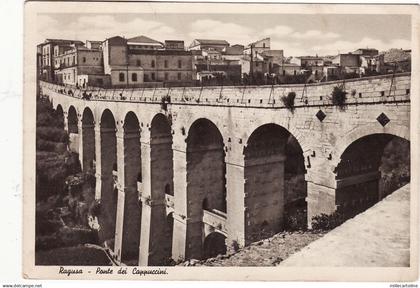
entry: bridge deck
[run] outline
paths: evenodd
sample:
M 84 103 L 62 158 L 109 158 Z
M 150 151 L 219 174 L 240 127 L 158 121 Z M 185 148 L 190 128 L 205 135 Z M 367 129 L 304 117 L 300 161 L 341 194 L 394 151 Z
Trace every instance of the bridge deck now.
M 402 267 L 410 265 L 409 253 L 410 243 L 409 237 L 410 233 L 410 184 L 408 184 L 393 193 L 366 211 L 349 220 L 323 237 L 313 242 L 281 263 L 280 266 L 340 266 L 361 267 L 365 266 L 378 267 Z
M 190 105 L 266 108 L 285 108 L 282 98 L 293 92 L 296 96 L 293 107 L 332 106 L 331 93 L 334 87 L 342 87 L 347 93 L 346 105 L 404 102 L 410 102 L 410 73 L 399 73 L 394 75 L 384 75 L 310 84 L 299 84 L 264 86 L 217 86 L 195 87 L 149 88 L 104 89 L 98 88 L 78 89 L 73 86 L 62 86 L 55 84 L 41 81 L 41 87 L 45 87 L 58 93 L 77 98 L 90 97 L 91 101 L 161 104 Z

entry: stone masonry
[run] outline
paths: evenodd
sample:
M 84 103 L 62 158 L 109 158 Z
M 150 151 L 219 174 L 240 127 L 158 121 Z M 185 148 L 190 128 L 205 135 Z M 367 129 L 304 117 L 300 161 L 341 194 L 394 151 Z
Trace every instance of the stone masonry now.
M 293 135 L 302 149 L 306 168 L 308 226 L 314 215 L 333 213 L 337 208 L 337 191 L 346 191 L 345 186 L 367 183 L 371 189 L 377 189 L 375 169 L 351 162 L 352 144 L 371 136 L 388 135 L 410 140 L 410 74 L 406 73 L 333 82 L 303 85 L 222 87 L 159 88 L 104 90 L 100 89 L 85 91 L 92 96 L 90 100 L 81 99 L 82 91 L 45 82 L 40 83 L 41 93 L 49 97 L 55 109 L 64 111 L 65 128 L 72 129 L 72 142 L 76 141 L 83 169 L 96 168 L 96 198 L 100 203 L 101 240 L 115 239 L 114 251 L 119 261 L 135 257 L 140 265 L 162 265 L 167 258 L 178 260 L 203 257 L 204 240 L 211 234 L 219 233 L 226 237 L 227 248 L 246 245 L 264 236 L 260 231 L 278 232 L 282 230 L 285 200 L 284 183 L 285 158 L 284 147 L 288 135 Z M 346 105 L 341 108 L 332 104 L 331 93 L 335 86 L 341 86 L 347 93 Z M 281 99 L 290 92 L 296 92 L 294 110 L 287 109 Z M 77 122 L 68 120 L 72 110 L 76 110 Z M 341 171 L 357 171 L 357 175 Z

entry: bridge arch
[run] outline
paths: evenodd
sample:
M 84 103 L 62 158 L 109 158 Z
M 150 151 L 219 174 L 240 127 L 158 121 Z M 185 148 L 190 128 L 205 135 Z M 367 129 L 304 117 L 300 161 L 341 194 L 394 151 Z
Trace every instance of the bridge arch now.
M 402 125 L 393 124 L 391 121 L 384 128 L 378 123 L 373 123 L 362 125 L 345 134 L 335 145 L 335 149 L 333 153 L 334 159 L 332 164 L 336 167 L 340 161 L 341 156 L 347 148 L 356 140 L 369 135 L 376 134 L 388 134 L 400 137 L 410 142 L 410 128 Z
M 277 125 L 285 129 L 295 138 L 302 150 L 304 154 L 310 153 L 310 147 L 312 147 L 311 143 L 312 139 L 307 139 L 309 138 L 306 133 L 302 131 L 302 129 L 297 128 L 297 123 L 291 123 L 290 119 L 286 117 L 282 117 L 281 119 L 273 119 L 269 121 L 263 119 L 263 117 L 260 117 L 251 122 L 248 122 L 245 129 L 240 129 L 244 131 L 243 135 L 243 139 L 246 140 L 259 128 L 264 125 L 269 124 Z
M 59 104 L 56 106 L 55 113 L 58 119 L 58 126 L 59 128 L 63 128 L 65 127 L 64 120 L 64 112 L 63 107 Z
M 384 197 L 409 182 L 410 160 L 410 145 L 408 137 L 403 131 L 398 131 L 399 136 L 389 133 L 368 133 L 356 139 L 345 148 L 335 169 L 336 177 L 335 203 L 340 216 L 345 220 L 352 217 L 374 205 Z
M 101 170 L 96 172 L 100 174 L 100 185 L 95 188 L 100 190 L 101 214 L 99 218 L 101 228 L 99 232 L 100 240 L 104 241 L 114 239 L 115 235 L 117 203 L 117 196 L 118 192 L 116 187 L 117 169 L 118 169 L 117 162 L 116 135 L 116 122 L 113 114 L 109 109 L 105 109 L 101 114 L 100 123 L 100 159 L 96 160 L 100 161 L 99 170 Z
M 124 179 L 118 179 L 118 181 L 124 190 L 124 204 L 123 226 L 121 254 L 121 258 L 123 262 L 130 262 L 135 261 L 137 266 L 140 242 L 141 220 L 141 211 L 142 207 L 138 205 L 139 194 L 138 193 L 138 185 L 139 175 L 141 175 L 141 157 L 140 134 L 140 123 L 135 113 L 130 111 L 125 114 L 123 125 L 123 157 L 118 159 L 119 165 L 117 165 L 117 169 L 123 169 L 123 174 L 119 173 L 118 175 L 123 175 Z
M 82 147 L 78 148 L 82 150 L 82 166 L 84 171 L 94 173 L 96 168 L 94 164 L 96 158 L 95 153 L 95 145 L 94 116 L 92 110 L 87 106 L 83 111 L 81 120 L 82 124 L 82 131 L 81 135 L 82 139 Z
M 226 254 L 227 250 L 225 240 L 226 242 L 226 236 L 221 233 L 214 231 L 205 237 L 203 245 L 203 258 L 206 258 L 204 259 L 215 257 L 220 254 Z
M 69 133 L 72 133 L 77 134 L 78 132 L 78 117 L 76 108 L 72 105 L 70 105 L 68 111 L 68 129 Z
M 206 209 L 211 213 L 226 213 L 226 169 L 224 145 L 222 134 L 213 122 L 205 118 L 201 118 L 193 122 L 188 132 L 187 141 L 187 190 L 188 216 L 196 221 L 193 228 L 195 232 L 191 232 L 198 238 L 194 241 L 197 255 L 204 256 L 202 248 L 203 222 L 203 218 L 204 212 L 202 204 L 205 198 L 207 203 Z
M 244 151 L 245 205 L 247 210 L 245 223 L 249 223 L 245 230 L 246 243 L 248 243 L 269 237 L 285 228 L 285 214 L 295 213 L 299 210 L 303 213 L 301 221 L 302 226 L 306 225 L 306 204 L 305 200 L 307 192 L 306 182 L 304 176 L 306 172 L 304 165 L 303 152 L 299 142 L 288 130 L 281 126 L 273 123 L 268 123 L 260 126 L 253 131 L 247 141 Z

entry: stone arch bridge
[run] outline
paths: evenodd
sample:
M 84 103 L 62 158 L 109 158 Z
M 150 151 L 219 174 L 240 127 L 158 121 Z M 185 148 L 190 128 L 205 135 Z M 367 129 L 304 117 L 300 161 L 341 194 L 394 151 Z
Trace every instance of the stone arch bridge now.
M 313 216 L 323 213 L 330 214 L 339 209 L 352 209 L 356 206 L 367 207 L 380 199 L 378 184 L 380 176 L 378 169 L 384 147 L 393 136 L 409 140 L 410 96 L 410 74 L 395 74 L 342 81 L 303 85 L 220 87 L 160 88 L 104 90 L 98 89 L 82 91 L 72 87 L 64 87 L 45 82 L 40 83 L 41 94 L 49 97 L 58 113 L 63 113 L 65 128 L 70 134 L 70 148 L 78 152 L 84 170 L 93 169 L 96 174 L 96 198 L 100 203 L 100 236 L 102 240 L 115 238 L 114 251 L 118 260 L 134 259 L 140 265 L 164 265 L 169 258 L 176 260 L 208 257 L 227 249 L 240 247 L 283 230 L 286 204 L 297 198 L 295 188 L 300 185 L 307 211 L 308 226 Z M 332 91 L 337 85 L 348 93 L 344 108 L 332 104 Z M 281 98 L 294 91 L 296 96 L 293 109 L 286 108 Z M 287 173 L 301 174 L 301 185 L 287 182 Z M 291 141 L 295 144 L 294 157 L 289 159 L 287 147 Z

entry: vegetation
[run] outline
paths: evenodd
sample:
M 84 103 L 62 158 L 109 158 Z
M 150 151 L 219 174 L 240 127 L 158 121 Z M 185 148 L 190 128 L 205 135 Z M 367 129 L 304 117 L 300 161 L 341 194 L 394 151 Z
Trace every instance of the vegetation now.
M 318 230 L 327 231 L 331 230 L 345 222 L 345 218 L 337 211 L 336 211 L 329 215 L 328 215 L 324 213 L 317 215 L 312 218 L 311 225 L 313 230 Z
M 36 168 L 37 182 L 36 180 L 37 190 L 36 197 L 37 201 L 45 200 L 52 195 L 62 194 L 64 191 L 64 184 L 66 177 L 80 171 L 80 167 L 77 154 L 67 151 L 68 139 L 68 134 L 64 131 L 63 116 L 53 109 L 51 103 L 47 100 L 39 98 L 37 102 L 37 116 L 36 139 Z
M 336 86 L 333 88 L 332 95 L 332 100 L 333 104 L 341 108 L 341 109 L 344 108 L 346 102 L 347 96 L 346 98 L 347 93 L 344 89 L 344 87 L 342 86 Z
M 68 151 L 69 138 L 67 133 L 64 129 L 63 115 L 54 110 L 50 102 L 43 98 L 37 98 L 37 107 L 36 148 L 36 240 L 35 245 L 37 262 L 52 265 L 55 257 L 49 258 L 52 254 L 68 253 L 67 257 L 59 260 L 61 265 L 73 263 L 73 257 L 69 251 L 59 247 L 73 246 L 88 243 L 98 243 L 97 232 L 89 228 L 88 221 L 89 209 L 94 198 L 95 177 L 91 174 L 81 173 L 80 164 L 78 158 L 78 154 Z
M 294 110 L 294 106 L 295 102 L 296 94 L 295 92 L 289 92 L 287 96 L 283 96 L 281 99 L 285 107 L 291 111 L 292 113 Z
M 386 147 L 385 147 L 381 162 L 380 171 L 381 171 L 382 179 L 383 186 L 382 187 L 384 195 L 388 195 L 400 187 L 401 187 L 410 182 L 410 143 L 403 139 L 399 138 L 395 138 L 390 141 Z

